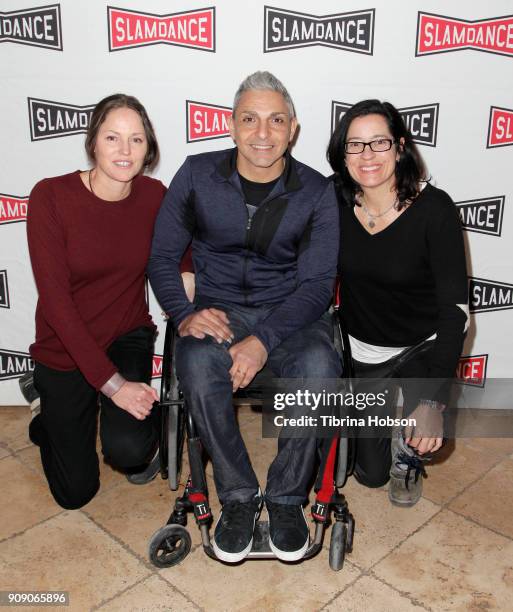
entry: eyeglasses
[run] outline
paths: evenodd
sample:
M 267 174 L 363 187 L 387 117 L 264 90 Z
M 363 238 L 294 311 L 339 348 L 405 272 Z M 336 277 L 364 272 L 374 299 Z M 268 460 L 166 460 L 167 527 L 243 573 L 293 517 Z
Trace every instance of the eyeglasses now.
M 392 146 L 397 141 L 390 139 L 377 139 L 369 142 L 351 141 L 344 143 L 345 152 L 349 154 L 360 154 L 364 152 L 366 145 L 374 152 L 384 152 L 390 150 Z

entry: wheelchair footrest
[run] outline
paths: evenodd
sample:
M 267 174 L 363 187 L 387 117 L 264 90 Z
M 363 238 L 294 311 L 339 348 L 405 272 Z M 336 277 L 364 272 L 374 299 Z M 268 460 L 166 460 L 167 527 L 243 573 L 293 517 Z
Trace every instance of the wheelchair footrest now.
M 254 531 L 253 538 L 253 545 L 250 554 L 255 553 L 255 554 L 268 553 L 273 554 L 270 548 L 269 543 L 269 523 L 266 521 L 257 521 Z

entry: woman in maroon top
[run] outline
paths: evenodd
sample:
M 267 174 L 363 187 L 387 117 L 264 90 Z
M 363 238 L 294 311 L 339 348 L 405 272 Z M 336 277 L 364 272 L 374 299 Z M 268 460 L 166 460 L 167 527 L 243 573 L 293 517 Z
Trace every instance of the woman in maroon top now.
M 39 297 L 36 313 L 36 340 L 30 350 L 35 363 L 34 382 L 41 399 L 41 411 L 30 421 L 30 438 L 40 449 L 43 466 L 52 494 L 63 508 L 78 508 L 89 502 L 99 489 L 99 464 L 96 452 L 97 413 L 99 405 L 102 452 L 107 461 L 123 471 L 133 473 L 132 482 L 144 482 L 156 474 L 157 429 L 152 408 L 158 396 L 150 386 L 155 329 L 145 299 L 145 268 L 149 253 L 155 217 L 166 189 L 161 182 L 142 175 L 144 170 L 156 164 L 159 152 L 154 130 L 143 106 L 134 97 L 118 94 L 102 99 L 93 111 L 85 145 L 93 169 L 43 180 L 35 186 L 30 196 L 27 226 L 30 255 Z

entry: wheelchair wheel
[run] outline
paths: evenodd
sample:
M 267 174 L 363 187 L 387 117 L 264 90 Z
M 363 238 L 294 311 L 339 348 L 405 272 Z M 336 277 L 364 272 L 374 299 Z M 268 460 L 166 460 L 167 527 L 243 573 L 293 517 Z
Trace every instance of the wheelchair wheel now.
M 151 563 L 159 568 L 171 567 L 183 561 L 190 551 L 191 547 L 191 538 L 187 530 L 180 525 L 170 524 L 157 531 L 152 537 L 149 544 L 149 555 Z
M 342 569 L 345 557 L 347 536 L 347 530 L 345 524 L 337 520 L 332 526 L 329 551 L 329 562 L 330 568 L 334 571 L 338 571 Z
M 168 445 L 168 480 L 169 488 L 174 491 L 178 489 L 180 482 L 182 464 L 183 448 L 185 436 L 185 421 L 183 411 L 183 407 L 178 405 L 170 405 L 168 415 Z
M 353 515 L 349 513 L 348 516 L 347 526 L 346 551 L 347 553 L 351 553 L 353 549 L 354 528 L 355 524 Z
M 335 485 L 340 488 L 344 486 L 347 480 L 348 476 L 348 466 L 349 446 L 349 442 L 348 438 L 343 438 L 342 436 L 339 440 L 337 464 L 335 475 Z

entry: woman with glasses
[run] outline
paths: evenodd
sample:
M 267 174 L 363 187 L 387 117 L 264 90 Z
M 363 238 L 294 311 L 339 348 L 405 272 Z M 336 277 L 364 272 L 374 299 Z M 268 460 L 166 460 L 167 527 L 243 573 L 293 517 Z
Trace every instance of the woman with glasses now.
M 332 168 L 341 211 L 341 248 L 339 258 L 342 314 L 349 336 L 356 378 L 416 378 L 416 384 L 401 385 L 404 398 L 403 415 L 416 421 L 416 427 L 404 428 L 399 435 L 380 437 L 359 436 L 356 445 L 355 478 L 368 487 L 383 486 L 390 478 L 389 497 L 392 503 L 405 507 L 414 505 L 420 497 L 422 489 L 423 459 L 441 447 L 443 436 L 442 412 L 447 401 L 449 382 L 454 374 L 461 351 L 468 318 L 468 296 L 465 257 L 461 226 L 457 210 L 448 194 L 427 182 L 425 165 L 399 113 L 390 103 L 366 99 L 356 104 L 345 113 L 332 135 L 328 149 L 328 159 Z

